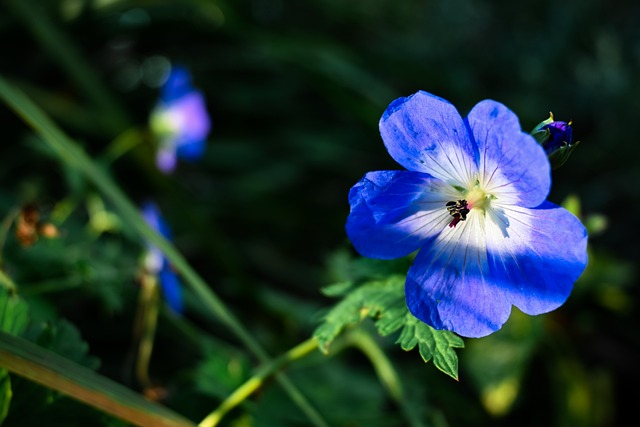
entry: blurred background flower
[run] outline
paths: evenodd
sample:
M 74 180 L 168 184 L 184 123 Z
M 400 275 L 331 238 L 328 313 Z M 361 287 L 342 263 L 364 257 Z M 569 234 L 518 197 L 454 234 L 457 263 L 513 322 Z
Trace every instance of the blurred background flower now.
M 155 276 L 160 285 L 164 299 L 169 307 L 177 314 L 181 314 L 183 310 L 182 293 L 180 281 L 169 262 L 159 249 L 151 243 L 147 243 L 147 248 L 143 261 L 145 273 Z M 142 210 L 143 217 L 150 226 L 164 237 L 171 240 L 171 234 L 168 226 L 162 217 L 157 205 L 151 202 L 148 202 L 143 205 Z
M 207 138 L 211 125 L 203 94 L 192 86 L 190 74 L 187 69 L 181 66 L 173 66 L 165 82 L 162 86 L 159 101 L 151 113 L 150 122 L 151 128 L 158 140 L 158 147 L 156 157 L 156 163 L 159 170 L 165 173 L 169 173 L 175 170 L 177 159 L 190 161 L 199 159 L 205 151 Z

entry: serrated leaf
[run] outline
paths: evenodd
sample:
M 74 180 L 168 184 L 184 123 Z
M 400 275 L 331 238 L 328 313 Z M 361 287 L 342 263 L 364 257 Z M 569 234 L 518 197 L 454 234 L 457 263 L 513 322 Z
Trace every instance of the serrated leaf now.
M 405 324 L 401 334 L 397 341 L 403 350 L 408 351 L 413 349 L 417 345 L 421 356 L 425 362 L 433 359 L 434 365 L 440 370 L 455 379 L 458 379 L 458 360 L 457 355 L 453 348 L 464 348 L 464 342 L 460 337 L 449 331 L 436 330 L 419 320 L 409 313 L 407 313 Z
M 25 329 L 29 323 L 28 305 L 16 295 L 13 295 L 5 288 L 0 287 L 0 330 L 4 331 L 13 335 L 20 335 Z
M 353 282 L 349 281 L 344 281 L 327 286 L 322 288 L 321 291 L 325 296 L 334 297 L 342 296 L 346 294 L 353 286 Z
M 375 317 L 387 307 L 394 304 L 397 299 L 397 292 L 394 288 L 402 287 L 405 279 L 396 275 L 385 280 L 367 283 L 353 290 L 348 294 L 332 309 L 325 315 L 323 324 L 318 327 L 313 335 L 317 339 L 320 349 L 327 354 L 330 343 L 346 328 L 357 324 L 367 317 Z
M 397 340 L 403 350 L 408 351 L 413 349 L 417 346 L 422 359 L 426 362 L 433 360 L 434 365 L 440 370 L 455 379 L 458 379 L 458 359 L 454 349 L 464 347 L 464 342 L 460 337 L 449 331 L 436 330 L 414 317 L 409 311 L 406 305 L 404 293 L 405 276 L 392 276 L 384 280 L 368 282 L 352 290 L 335 306 L 324 316 L 324 323 L 319 326 L 314 333 L 320 348 L 324 353 L 328 353 L 328 349 L 332 341 L 345 329 L 356 325 L 367 317 L 375 319 L 375 325 L 381 335 L 386 336 L 400 330 L 400 334 Z
M 38 345 L 91 369 L 97 369 L 100 363 L 98 359 L 90 355 L 88 345 L 82 338 L 77 328 L 69 322 L 63 319 L 59 319 L 53 322 L 43 322 L 37 325 L 31 325 L 23 336 L 27 339 L 38 344 Z

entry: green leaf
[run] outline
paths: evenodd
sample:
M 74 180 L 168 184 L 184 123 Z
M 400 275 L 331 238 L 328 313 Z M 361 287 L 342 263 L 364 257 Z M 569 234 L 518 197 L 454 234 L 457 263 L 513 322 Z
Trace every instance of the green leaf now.
M 13 294 L 5 288 L 0 287 L 0 330 L 15 335 L 21 334 L 27 326 L 29 321 L 28 305 L 16 295 Z
M 89 355 L 89 349 L 88 345 L 82 338 L 79 331 L 74 325 L 63 319 L 60 319 L 54 322 L 44 322 L 31 326 L 24 335 L 25 338 L 74 362 L 78 363 L 91 369 L 97 369 L 99 365 L 98 359 Z
M 324 323 L 319 326 L 314 333 L 314 337 L 317 339 L 320 349 L 327 354 L 330 343 L 347 327 L 352 326 L 357 324 L 365 318 L 376 315 L 395 303 L 397 299 L 397 295 L 392 291 L 403 278 L 394 276 L 386 280 L 371 282 L 365 284 L 353 290 L 340 302 L 324 316 Z
M 402 349 L 407 351 L 411 350 L 417 345 L 421 356 L 426 363 L 433 358 L 434 364 L 438 369 L 457 380 L 458 378 L 458 360 L 457 355 L 453 348 L 464 348 L 464 342 L 460 337 L 448 331 L 439 331 L 432 328 L 426 324 L 420 321 L 409 313 L 406 317 L 406 321 L 401 334 L 397 341 L 401 346 Z
M 1 426 L 8 414 L 12 396 L 12 391 L 10 377 L 6 369 L 0 369 L 0 424 Z
M 409 311 L 405 303 L 404 290 L 405 276 L 391 276 L 384 280 L 366 282 L 349 293 L 325 315 L 324 321 L 314 332 L 319 348 L 326 354 L 332 341 L 345 329 L 356 325 L 366 318 L 374 319 L 376 328 L 381 335 L 385 336 L 400 330 L 400 335 L 397 341 L 403 350 L 408 351 L 418 346 L 420 354 L 425 362 L 432 360 L 438 369 L 455 379 L 458 379 L 458 359 L 454 349 L 464 347 L 463 339 L 451 332 L 436 330 L 414 317 Z
M 195 426 L 192 422 L 168 409 L 145 399 L 127 388 L 80 365 L 22 339 L 0 331 L 0 365 L 18 375 L 68 395 L 82 402 L 137 425 L 176 427 Z
M 322 288 L 321 291 L 325 296 L 333 297 L 337 297 L 345 295 L 353 286 L 353 282 L 349 281 L 344 281 L 327 286 Z

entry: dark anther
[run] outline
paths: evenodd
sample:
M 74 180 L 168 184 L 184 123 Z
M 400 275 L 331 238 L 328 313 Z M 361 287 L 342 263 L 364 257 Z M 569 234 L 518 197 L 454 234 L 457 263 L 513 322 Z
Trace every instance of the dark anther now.
M 449 227 L 455 227 L 458 222 L 466 220 L 467 215 L 470 211 L 467 206 L 467 200 L 459 200 L 457 201 L 450 201 L 446 203 L 447 210 L 453 219 L 449 225 Z

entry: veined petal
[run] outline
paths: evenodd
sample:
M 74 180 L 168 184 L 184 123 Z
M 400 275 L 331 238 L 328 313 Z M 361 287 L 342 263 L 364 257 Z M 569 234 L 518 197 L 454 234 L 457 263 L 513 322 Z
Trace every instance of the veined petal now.
M 446 230 L 422 249 L 408 272 L 405 291 L 408 308 L 418 318 L 436 329 L 446 329 L 466 337 L 480 337 L 485 336 L 499 329 L 509 317 L 511 308 L 505 283 L 493 280 L 489 267 L 484 239 L 484 216 L 477 211 L 472 211 L 465 222 L 460 222 L 457 227 Z
M 466 119 L 479 151 L 479 172 L 480 186 L 486 192 L 491 193 L 506 203 L 529 207 L 535 207 L 542 203 L 548 194 L 551 183 L 549 162 L 543 148 L 528 134 L 522 132 L 517 116 L 503 104 L 490 100 L 485 100 L 475 106 Z
M 405 98 L 400 98 L 391 103 L 384 113 L 379 124 L 381 135 L 389 153 L 399 164 L 409 170 L 427 173 L 450 184 L 467 187 L 474 182 L 477 169 L 477 149 L 469 136 L 467 128 L 455 107 L 447 101 L 423 91 Z
M 458 197 L 456 190 L 444 182 L 423 173 L 407 171 L 378 171 L 367 173 L 351 190 L 349 196 L 351 211 L 346 224 L 346 231 L 351 241 L 361 255 L 374 258 L 391 259 L 407 255 L 422 246 L 424 240 L 438 234 L 447 227 L 452 218 L 448 213 L 445 206 L 447 202 Z
M 493 276 L 498 276 L 508 287 L 510 302 L 527 314 L 534 315 L 548 312 L 555 309 L 564 303 L 573 288 L 573 284 L 581 275 L 587 264 L 587 233 L 585 228 L 576 217 L 566 210 L 548 201 L 536 208 L 508 207 L 502 213 L 498 210 L 488 210 L 487 214 L 493 216 L 492 220 L 487 221 L 487 243 L 488 263 Z
M 513 304 L 527 314 L 535 315 L 550 311 L 563 304 L 571 292 L 573 284 L 582 273 L 587 263 L 586 243 L 587 237 L 586 231 L 578 219 L 564 209 L 546 202 L 535 209 L 515 207 L 502 208 L 492 207 L 486 211 L 486 217 L 480 212 L 472 211 L 465 222 L 460 222 L 456 230 L 447 230 L 428 244 L 418 255 L 407 276 L 406 293 L 408 307 L 415 316 L 437 329 L 447 329 L 467 337 L 482 337 L 498 330 L 506 322 Z

